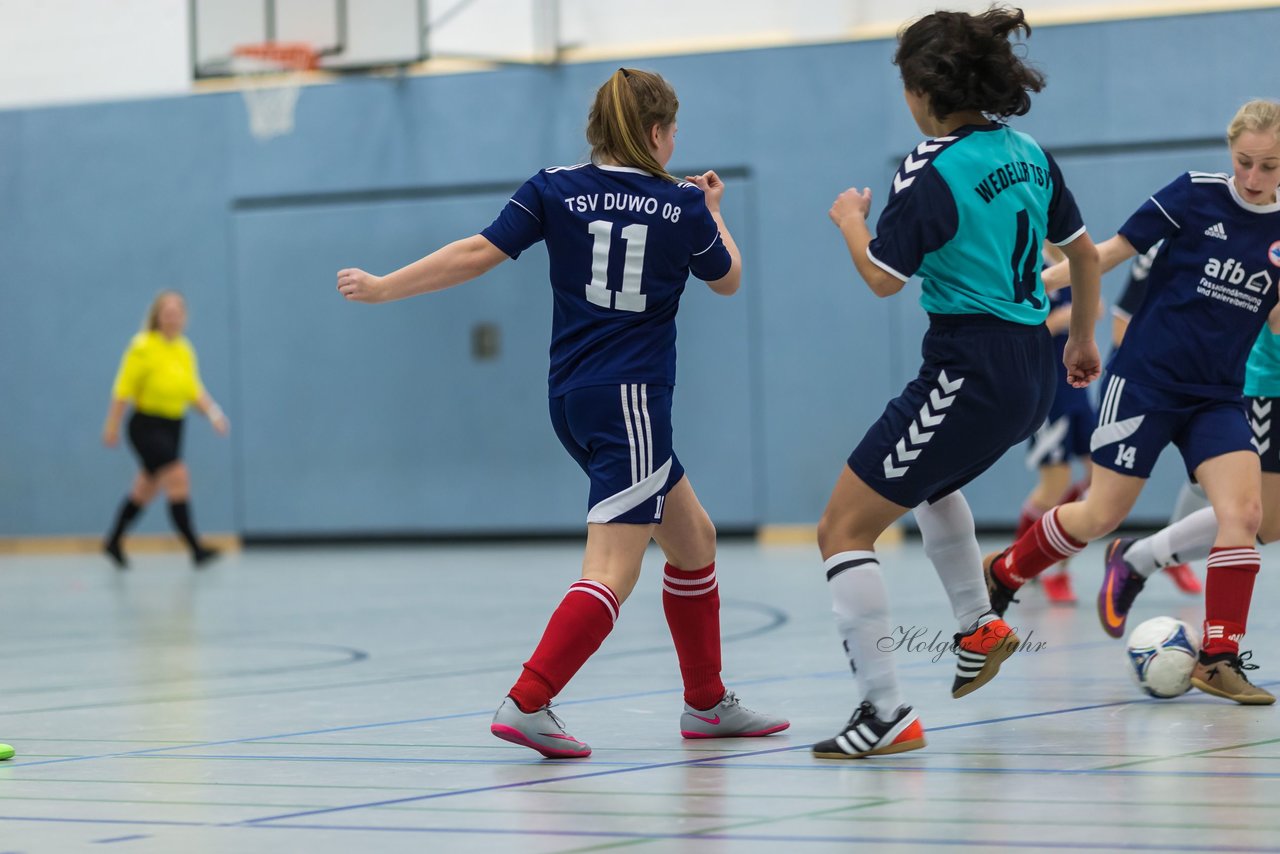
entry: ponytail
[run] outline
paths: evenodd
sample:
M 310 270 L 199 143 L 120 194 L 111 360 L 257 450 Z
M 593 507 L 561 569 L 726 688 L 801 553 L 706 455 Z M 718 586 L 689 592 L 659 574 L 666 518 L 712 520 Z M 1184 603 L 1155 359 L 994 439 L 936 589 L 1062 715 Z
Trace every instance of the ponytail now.
M 664 129 L 674 123 L 679 103 L 673 88 L 660 75 L 635 69 L 619 68 L 598 90 L 589 114 L 586 135 L 591 146 L 593 160 L 606 158 L 622 165 L 641 169 L 657 177 L 673 182 L 678 181 L 659 164 L 649 146 L 649 134 L 654 125 Z

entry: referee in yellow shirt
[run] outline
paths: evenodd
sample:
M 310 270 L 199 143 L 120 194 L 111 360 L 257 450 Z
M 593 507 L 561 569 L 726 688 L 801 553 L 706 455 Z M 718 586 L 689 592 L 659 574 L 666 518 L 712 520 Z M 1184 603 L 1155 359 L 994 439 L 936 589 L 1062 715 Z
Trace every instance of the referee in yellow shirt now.
M 191 403 L 209 418 L 215 430 L 224 437 L 230 429 L 228 419 L 200 382 L 194 349 L 183 333 L 187 318 L 184 298 L 174 291 L 164 291 L 156 296 L 148 312 L 145 329 L 133 338 L 120 364 L 103 433 L 104 444 L 112 448 L 118 443 L 120 426 L 126 407 L 132 402 L 133 411 L 128 424 L 128 438 L 142 466 L 118 512 L 114 527 L 104 543 L 104 551 L 120 569 L 128 567 L 121 540 L 128 527 L 160 489 L 168 497 L 171 520 L 187 544 L 197 567 L 217 556 L 217 551 L 200 544 L 191 522 L 189 472 L 181 457 L 182 426 L 186 410 Z

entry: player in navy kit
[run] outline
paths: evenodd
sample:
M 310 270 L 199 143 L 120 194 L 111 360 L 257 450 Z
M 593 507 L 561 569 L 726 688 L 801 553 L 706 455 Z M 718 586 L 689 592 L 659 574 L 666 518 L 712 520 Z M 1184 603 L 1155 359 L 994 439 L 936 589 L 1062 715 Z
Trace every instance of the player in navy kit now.
M 1118 349 L 1133 316 L 1145 300 L 1150 269 L 1156 255 L 1163 244 L 1159 242 L 1133 260 L 1125 286 L 1111 309 L 1112 321 L 1112 350 Z M 1185 480 L 1181 486 L 1169 521 L 1171 525 L 1198 511 L 1210 507 L 1202 487 L 1190 480 Z M 1189 563 L 1177 561 L 1163 563 L 1163 572 L 1171 578 L 1180 591 L 1197 596 L 1203 592 L 1203 586 Z M 1070 503 L 1075 497 L 1057 502 Z M 1015 536 L 1016 540 L 1022 533 L 1021 529 Z
M 1261 562 L 1254 544 L 1261 518 L 1260 467 L 1242 397 L 1246 361 L 1264 323 L 1280 329 L 1277 295 L 1280 269 L 1280 104 L 1259 100 L 1243 105 L 1227 132 L 1234 174 L 1187 172 L 1153 195 L 1098 251 L 1106 270 L 1165 239 L 1151 267 L 1149 292 L 1112 361 L 1091 446 L 1095 465 L 1091 490 L 1084 500 L 1052 509 L 1013 546 L 987 560 L 993 605 L 1004 611 L 1017 587 L 1050 565 L 1115 529 L 1130 511 L 1164 446 L 1178 446 L 1189 474 L 1205 488 L 1219 525 L 1208 563 L 1204 641 L 1191 683 L 1204 691 L 1245 704 L 1271 704 L 1275 697 L 1249 682 L 1238 646 L 1245 632 L 1253 586 Z M 1098 598 L 1099 617 L 1108 634 L 1122 637 L 1129 607 L 1146 579 L 1127 565 L 1118 540 L 1108 550 L 1106 576 Z
M 914 710 L 902 700 L 887 639 L 892 637 L 884 581 L 873 543 L 886 528 L 913 507 L 927 553 L 943 582 L 959 627 L 954 647 L 959 659 L 951 694 L 962 697 L 990 680 L 1019 643 L 1011 629 L 990 610 L 972 514 L 959 490 L 1044 422 L 1060 370 L 1045 323 L 1049 304 L 1039 277 L 1043 238 L 1061 246 L 1070 261 L 1076 296 L 1065 353 L 1066 373 L 1073 385 L 1084 386 L 1098 375 L 1100 360 L 1092 337 L 1099 290 L 1097 255 L 1057 166 L 1032 138 L 990 118 L 1025 114 L 1044 79 L 1015 55 L 1009 37 L 1029 30 L 1021 10 L 992 9 L 980 15 L 938 11 L 903 31 L 896 55 L 909 108 L 920 130 L 931 137 L 907 154 L 873 238 L 866 223 L 871 191 L 847 190 L 838 197 L 829 214 L 843 235 L 859 275 L 878 297 L 898 293 L 913 275 L 921 278 L 922 304 L 931 316 L 920 371 L 866 434 L 843 467 L 817 533 L 838 628 L 864 698 L 839 734 L 812 747 L 818 758 L 851 759 L 923 748 L 925 734 Z
M 542 170 L 520 187 L 494 222 L 480 234 L 457 241 L 383 278 L 350 268 L 338 273 L 338 290 L 350 301 L 383 302 L 438 290 L 469 281 L 542 240 L 546 240 L 554 300 L 549 387 L 551 419 L 559 440 L 591 480 L 583 577 L 569 588 L 522 673 L 495 714 L 490 730 L 497 736 L 556 758 L 588 757 L 591 748 L 568 734 L 548 705 L 608 635 L 638 578 L 647 544 L 655 538 L 666 555 L 662 602 L 676 648 L 685 689 L 681 731 L 686 738 L 763 736 L 788 728 L 787 720 L 748 710 L 721 683 L 718 586 L 715 570 L 715 531 L 672 447 L 671 410 L 675 371 L 675 315 L 690 272 L 718 294 L 731 295 L 739 288 L 741 257 L 719 212 L 724 185 L 714 171 L 679 182 L 665 171 L 674 148 L 678 102 L 670 85 L 657 74 L 620 68 L 598 91 L 587 122 L 593 162 Z

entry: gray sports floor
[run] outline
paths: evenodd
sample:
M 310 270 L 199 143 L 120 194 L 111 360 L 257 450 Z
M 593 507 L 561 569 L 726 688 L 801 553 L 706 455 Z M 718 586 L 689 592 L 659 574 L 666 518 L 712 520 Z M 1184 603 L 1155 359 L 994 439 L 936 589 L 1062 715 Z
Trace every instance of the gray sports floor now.
M 96 557 L 0 558 L 0 740 L 15 745 L 18 757 L 0 765 L 0 854 L 86 851 L 137 854 L 220 852 L 576 852 L 626 848 L 641 852 L 788 852 L 1021 849 L 1280 851 L 1280 707 L 1244 708 L 1194 692 L 1172 702 L 1146 699 L 1130 681 L 1122 644 L 1103 636 L 1092 610 L 1101 546 L 1094 545 L 1074 564 L 1082 606 L 1050 609 L 1035 590 L 1012 612 L 1023 639 L 1045 647 L 1016 654 L 993 683 L 961 701 L 949 698 L 953 659 L 926 651 L 898 652 L 905 689 L 927 728 L 928 749 L 873 761 L 836 762 L 811 759 L 808 745 L 835 732 L 853 708 L 853 684 L 837 642 L 816 550 L 727 542 L 719 553 L 726 679 L 749 706 L 789 715 L 791 731 L 760 740 L 685 742 L 678 735 L 679 681 L 660 606 L 660 558 L 655 552 L 613 635 L 563 694 L 559 711 L 573 733 L 594 747 L 590 759 L 551 761 L 489 736 L 488 721 L 581 562 L 576 544 L 250 550 L 197 574 L 178 556 L 138 556 L 133 571 L 119 575 Z M 917 543 L 883 553 L 896 621 L 946 636 L 954 629 L 941 590 Z M 1280 685 L 1277 552 L 1265 553 L 1246 645 L 1257 653 L 1259 684 Z M 1198 623 L 1201 604 L 1155 578 L 1137 605 L 1137 617 L 1172 614 Z

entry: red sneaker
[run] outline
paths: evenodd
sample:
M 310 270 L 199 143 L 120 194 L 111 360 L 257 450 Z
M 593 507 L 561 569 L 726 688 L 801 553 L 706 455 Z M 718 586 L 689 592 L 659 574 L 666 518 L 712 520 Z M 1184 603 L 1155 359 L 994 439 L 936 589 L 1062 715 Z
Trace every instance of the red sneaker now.
M 1203 585 L 1189 564 L 1181 563 L 1166 567 L 1162 570 L 1169 575 L 1179 590 L 1190 595 L 1197 595 L 1203 592 Z
M 1002 663 L 1016 651 L 1020 642 L 1013 630 L 1000 618 L 987 622 L 966 634 L 955 634 L 952 647 L 958 656 L 956 676 L 953 683 L 952 698 L 959 698 L 971 693 L 989 682 L 998 672 Z
M 1077 599 L 1072 586 L 1071 577 L 1068 570 L 1064 569 L 1051 575 L 1045 574 L 1041 576 L 1042 584 L 1047 600 L 1051 603 L 1057 605 L 1076 605 Z

